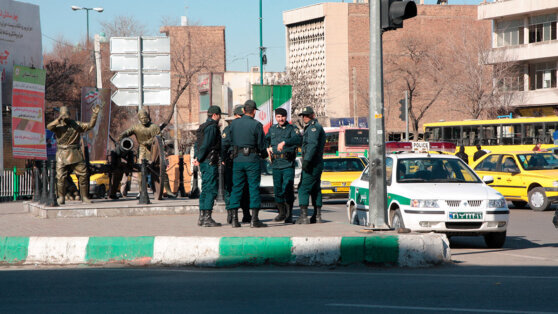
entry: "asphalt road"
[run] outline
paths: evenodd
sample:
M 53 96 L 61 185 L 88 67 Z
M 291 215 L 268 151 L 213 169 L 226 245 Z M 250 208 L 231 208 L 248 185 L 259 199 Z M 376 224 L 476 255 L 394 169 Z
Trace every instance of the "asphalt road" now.
M 381 313 L 558 313 L 558 297 L 556 293 L 558 278 L 558 231 L 551 223 L 553 212 L 534 212 L 524 209 L 512 209 L 507 241 L 503 249 L 486 249 L 482 237 L 456 237 L 451 240 L 453 264 L 425 269 L 407 269 L 358 266 L 327 268 L 261 266 L 226 269 L 173 268 L 140 268 L 58 267 L 44 268 L 29 266 L 0 268 L 0 313 L 26 312 L 31 313 L 81 313 L 96 312 L 121 313 L 136 312 L 251 313 L 255 312 L 278 313 L 360 313 L 364 311 Z M 327 203 L 329 217 L 339 219 L 345 215 L 343 202 Z

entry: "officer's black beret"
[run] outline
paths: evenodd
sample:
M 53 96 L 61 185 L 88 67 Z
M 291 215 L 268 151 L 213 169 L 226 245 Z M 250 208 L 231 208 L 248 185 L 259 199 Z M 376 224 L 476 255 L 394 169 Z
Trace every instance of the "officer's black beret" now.
M 275 109 L 275 111 L 276 116 L 277 115 L 281 115 L 287 117 L 288 115 L 287 110 L 283 108 L 279 108 Z

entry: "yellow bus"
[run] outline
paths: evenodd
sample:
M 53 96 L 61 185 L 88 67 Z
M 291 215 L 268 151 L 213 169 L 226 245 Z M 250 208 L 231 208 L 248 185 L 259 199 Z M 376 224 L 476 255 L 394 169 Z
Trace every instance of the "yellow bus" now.
M 429 123 L 424 124 L 425 141 L 448 142 L 454 143 L 458 146 L 465 145 L 465 151 L 469 156 L 469 161 L 471 164 L 473 155 L 477 150 L 475 145 L 481 145 L 483 149 L 493 152 L 518 151 L 528 151 L 532 150 L 536 143 L 540 142 L 543 148 L 548 148 L 554 146 L 558 141 L 554 139 L 558 137 L 558 116 L 547 116 L 543 117 L 529 117 L 486 120 L 473 120 L 453 121 Z

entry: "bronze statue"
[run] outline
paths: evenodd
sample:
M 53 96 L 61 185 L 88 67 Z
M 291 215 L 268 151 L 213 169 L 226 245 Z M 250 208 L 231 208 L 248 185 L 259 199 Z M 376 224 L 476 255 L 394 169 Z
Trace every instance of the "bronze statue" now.
M 140 122 L 134 125 L 120 134 L 118 138 L 119 143 L 123 138 L 135 135 L 139 145 L 138 163 L 141 163 L 143 159 L 151 160 L 152 144 L 155 136 L 160 135 L 161 131 L 166 127 L 169 122 L 172 115 L 172 110 L 171 114 L 166 121 L 159 126 L 159 125 L 152 123 L 148 112 L 143 108 L 139 110 L 137 115 Z M 177 197 L 171 190 L 168 180 L 164 180 L 164 187 L 167 191 L 167 195 L 170 197 Z
M 65 105 L 60 108 L 60 115 L 53 121 L 47 125 L 47 128 L 54 133 L 57 141 L 56 163 L 57 183 L 57 200 L 59 204 L 65 204 L 65 183 L 67 178 L 72 171 L 77 175 L 82 202 L 87 203 L 91 203 L 88 194 L 88 189 L 89 185 L 87 173 L 87 168 L 83 154 L 80 148 L 81 134 L 91 129 L 95 126 L 100 107 L 96 106 L 92 109 L 93 114 L 89 123 L 82 122 L 71 119 L 68 108 Z

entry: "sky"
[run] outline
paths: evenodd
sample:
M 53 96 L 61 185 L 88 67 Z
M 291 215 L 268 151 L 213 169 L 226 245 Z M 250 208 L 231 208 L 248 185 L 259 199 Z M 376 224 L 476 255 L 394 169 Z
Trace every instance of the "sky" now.
M 227 71 L 246 71 L 248 67 L 259 65 L 259 0 L 111 0 L 23 0 L 26 2 L 39 5 L 40 9 L 43 51 L 47 52 L 51 50 L 55 41 L 61 37 L 73 44 L 86 37 L 87 20 L 85 11 L 72 11 L 71 5 L 90 8 L 101 7 L 105 10 L 101 13 L 89 11 L 89 30 L 91 38 L 97 33 L 101 32 L 100 22 L 113 20 L 118 16 L 131 16 L 145 24 L 146 28 L 150 33 L 145 35 L 159 35 L 158 31 L 163 17 L 168 17 L 180 20 L 180 16 L 187 16 L 188 20 L 206 26 L 225 26 Z M 296 0 L 262 0 L 263 32 L 263 46 L 267 48 L 267 57 L 268 63 L 264 70 L 272 72 L 285 70 L 285 28 L 282 22 L 282 12 L 293 9 L 324 2 L 353 2 L 352 0 L 338 1 Z M 476 5 L 483 0 L 449 0 L 449 4 L 463 4 Z M 425 4 L 435 4 L 437 0 L 425 0 Z

